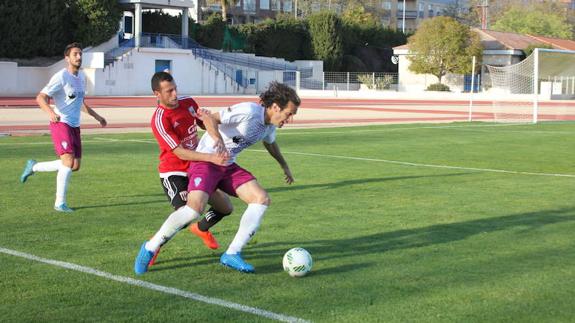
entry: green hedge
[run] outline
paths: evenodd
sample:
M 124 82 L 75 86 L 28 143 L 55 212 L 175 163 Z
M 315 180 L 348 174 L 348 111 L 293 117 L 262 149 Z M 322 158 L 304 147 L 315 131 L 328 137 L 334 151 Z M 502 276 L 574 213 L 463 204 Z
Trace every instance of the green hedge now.
M 47 57 L 63 55 L 64 46 L 72 42 L 80 42 L 85 46 L 97 45 L 107 40 L 116 33 L 122 12 L 116 0 L 77 0 L 73 1 L 51 0 L 43 1 L 0 1 L 0 11 L 2 15 L 0 22 L 0 57 L 13 58 L 28 58 L 40 56 Z
M 299 60 L 307 60 L 312 59 L 313 55 L 311 48 L 311 38 L 306 25 L 305 21 L 285 17 L 275 21 L 270 19 L 258 24 L 249 24 L 239 25 L 234 27 L 236 37 L 245 39 L 243 50 L 247 52 L 262 56 L 283 58 L 290 61 Z

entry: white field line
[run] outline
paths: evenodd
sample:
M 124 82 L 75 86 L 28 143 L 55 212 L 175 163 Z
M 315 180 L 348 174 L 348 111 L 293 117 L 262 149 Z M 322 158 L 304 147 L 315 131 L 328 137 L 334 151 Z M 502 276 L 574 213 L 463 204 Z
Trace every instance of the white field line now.
M 520 175 L 542 176 L 553 177 L 560 177 L 575 178 L 575 174 L 561 174 L 530 172 L 507 170 L 483 168 L 478 168 L 458 166 L 440 165 L 409 162 L 391 160 L 355 157 L 349 156 L 332 155 L 308 153 L 282 151 L 282 153 L 287 154 L 311 156 L 326 158 L 332 158 L 354 160 L 380 162 L 407 166 L 437 168 L 449 169 L 466 170 L 484 172 L 500 173 Z M 152 143 L 156 142 L 152 139 L 147 140 L 127 139 L 117 139 L 98 137 L 92 138 L 97 140 L 92 142 L 129 142 Z M 459 128 L 459 126 L 447 126 L 445 127 L 423 127 L 413 128 L 411 129 L 434 128 Z M 246 151 L 263 152 L 268 152 L 264 150 L 250 149 Z M 511 126 L 508 124 L 503 125 L 492 125 L 495 126 Z M 466 128 L 471 126 L 462 126 Z M 482 128 L 487 126 L 478 126 Z
M 282 151 L 283 154 L 287 154 L 307 156 L 315 157 L 328 158 L 352 160 L 379 162 L 407 166 L 448 169 L 465 170 L 482 172 L 503 173 L 507 174 L 526 175 L 538 176 L 559 177 L 575 178 L 575 174 L 560 174 L 546 173 L 530 172 L 507 170 L 483 168 L 478 168 L 457 166 L 441 165 L 417 163 L 382 159 L 366 158 L 346 156 L 309 153 L 298 152 Z M 247 151 L 260 152 L 268 152 L 265 150 L 259 150 L 251 149 Z
M 0 247 L 0 253 L 2 253 L 30 260 L 84 273 L 101 277 L 106 279 L 144 288 L 160 292 L 190 299 L 196 301 L 227 308 L 263 317 L 274 320 L 285 322 L 309 322 L 300 318 L 289 316 L 268 311 L 253 307 L 248 306 L 198 294 L 174 288 L 155 284 L 140 280 L 134 279 L 129 277 L 116 275 L 88 267 L 82 266 L 76 264 L 43 258 L 30 254 Z
M 521 123 L 517 124 L 511 123 L 513 124 L 499 124 L 477 125 L 466 125 L 452 126 L 454 125 L 436 126 L 406 127 L 386 129 L 356 129 L 341 131 L 316 131 L 312 132 L 306 131 L 297 131 L 301 129 L 290 128 L 282 129 L 281 135 L 303 135 L 334 134 L 359 133 L 367 133 L 390 132 L 408 130 L 431 129 L 448 129 L 476 131 L 481 131 L 480 128 L 495 127 L 528 126 L 532 126 L 529 124 Z M 132 142 L 155 143 L 155 139 L 117 139 L 101 137 L 91 137 L 95 140 L 83 140 L 82 143 L 89 143 L 106 141 L 115 142 L 113 141 L 124 142 Z M 538 133 L 559 134 L 575 134 L 575 132 L 559 131 L 523 130 L 525 131 L 517 130 L 512 132 Z M 20 143 L 0 143 L 0 145 L 51 145 L 52 141 L 48 141 L 44 142 Z M 508 132 L 512 130 L 504 130 Z

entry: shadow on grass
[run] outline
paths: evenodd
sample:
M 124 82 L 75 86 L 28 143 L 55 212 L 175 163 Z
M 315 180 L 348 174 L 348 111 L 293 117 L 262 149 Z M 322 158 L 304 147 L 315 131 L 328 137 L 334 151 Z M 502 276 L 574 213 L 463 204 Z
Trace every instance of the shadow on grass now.
M 368 178 L 342 181 L 330 183 L 317 184 L 301 185 L 295 185 L 276 187 L 267 189 L 265 190 L 270 193 L 306 189 L 323 188 L 330 189 L 334 189 L 347 186 L 353 185 L 392 181 L 399 180 L 403 180 L 423 178 L 440 177 L 461 176 L 463 175 L 476 174 L 472 172 L 465 172 L 463 173 L 440 174 L 436 175 L 410 176 L 382 177 L 384 178 Z
M 103 208 L 120 206 L 137 205 L 148 204 L 152 204 L 167 203 L 166 199 L 161 199 L 163 200 L 142 201 L 138 202 L 118 203 L 109 203 L 97 205 L 90 205 L 84 206 L 74 207 L 75 210 L 87 209 L 98 208 Z
M 315 260 L 344 258 L 361 255 L 382 253 L 395 250 L 412 249 L 463 240 L 469 237 L 479 234 L 522 228 L 522 232 L 534 230 L 549 225 L 575 221 L 575 208 L 551 210 L 526 213 L 445 224 L 432 225 L 427 227 L 401 230 L 347 238 L 303 241 L 283 241 L 267 243 L 259 243 L 253 246 L 248 245 L 243 254 L 246 261 L 251 262 L 256 259 L 267 264 L 257 266 L 255 271 L 259 274 L 269 274 L 281 271 L 281 260 L 285 251 L 296 245 L 308 249 L 313 255 Z M 152 267 L 151 271 L 159 271 L 194 266 L 218 263 L 220 252 L 216 254 L 175 258 L 158 261 L 158 267 Z M 314 271 L 314 275 L 326 275 L 352 271 L 379 264 L 371 262 L 363 262 L 352 265 L 348 264 L 337 267 L 326 268 Z
M 308 249 L 314 256 L 315 260 L 353 257 L 359 255 L 382 253 L 395 250 L 412 249 L 463 240 L 478 234 L 522 228 L 522 232 L 535 230 L 544 226 L 555 224 L 575 221 L 575 208 L 550 210 L 526 213 L 460 222 L 445 224 L 441 224 L 420 228 L 393 231 L 349 238 L 303 241 L 293 241 L 262 243 L 246 249 L 246 259 L 262 258 L 277 261 L 279 256 L 280 260 L 284 252 L 295 245 Z M 327 271 L 319 274 L 329 274 L 339 272 L 335 267 Z M 344 267 L 342 271 L 347 271 L 351 268 Z

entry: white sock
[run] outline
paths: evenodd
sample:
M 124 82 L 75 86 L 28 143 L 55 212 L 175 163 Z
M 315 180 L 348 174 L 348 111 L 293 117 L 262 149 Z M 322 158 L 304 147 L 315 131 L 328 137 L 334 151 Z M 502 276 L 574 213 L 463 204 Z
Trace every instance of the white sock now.
M 60 166 L 62 165 L 61 160 L 53 160 L 55 161 L 43 162 L 35 163 L 32 169 L 35 172 L 51 172 L 58 171 Z
M 248 242 L 258 229 L 263 218 L 263 216 L 268 207 L 267 205 L 259 204 L 248 204 L 247 208 L 244 212 L 242 216 L 238 230 L 233 240 L 225 253 L 230 254 L 234 254 L 239 253 Z
M 164 222 L 159 231 L 155 234 L 153 238 L 148 241 L 145 248 L 149 251 L 153 251 L 154 252 L 173 237 L 177 232 L 186 227 L 191 223 L 197 221 L 200 217 L 200 213 L 186 205 L 170 214 L 166 221 Z
M 68 186 L 69 179 L 72 173 L 72 169 L 63 165 L 60 165 L 57 175 L 57 179 L 56 196 L 55 207 L 67 202 L 66 201 L 66 194 Z

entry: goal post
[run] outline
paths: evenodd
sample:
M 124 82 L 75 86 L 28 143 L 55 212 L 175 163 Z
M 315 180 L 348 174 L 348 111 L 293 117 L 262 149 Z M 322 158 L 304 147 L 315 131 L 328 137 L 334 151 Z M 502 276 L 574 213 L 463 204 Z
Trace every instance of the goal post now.
M 499 67 L 487 65 L 491 82 L 491 88 L 489 92 L 493 94 L 492 107 L 493 117 L 496 122 L 530 122 L 535 123 L 539 121 L 558 120 L 569 120 L 575 116 L 574 108 L 570 102 L 560 100 L 575 100 L 575 51 L 536 48 L 532 54 L 521 62 L 512 65 Z

